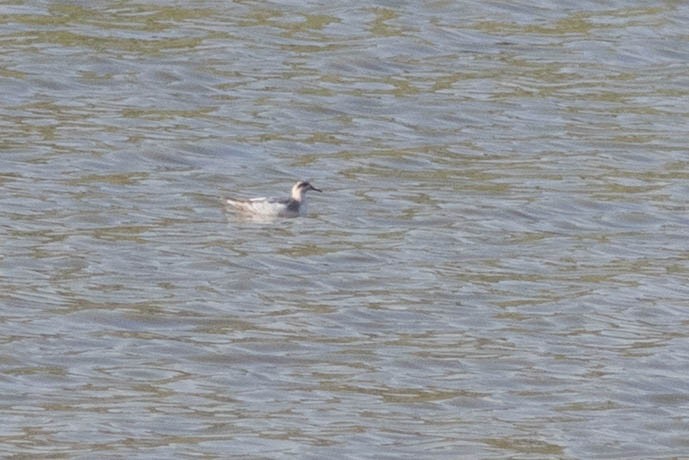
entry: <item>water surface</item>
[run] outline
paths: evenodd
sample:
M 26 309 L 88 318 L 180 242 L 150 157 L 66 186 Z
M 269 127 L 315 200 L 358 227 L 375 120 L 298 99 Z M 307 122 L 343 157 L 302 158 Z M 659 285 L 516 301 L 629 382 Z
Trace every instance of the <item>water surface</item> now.
M 689 49 L 686 45 L 689 9 L 680 3 L 588 2 L 501 2 L 353 3 L 342 6 L 316 2 L 26 2 L 1 6 L 0 203 L 0 367 L 0 453 L 6 457 L 247 458 L 662 458 L 687 455 L 689 283 L 688 208 Z M 325 192 L 311 197 L 310 217 L 272 222 L 247 222 L 225 209 L 222 196 L 284 195 L 298 178 L 308 178 Z

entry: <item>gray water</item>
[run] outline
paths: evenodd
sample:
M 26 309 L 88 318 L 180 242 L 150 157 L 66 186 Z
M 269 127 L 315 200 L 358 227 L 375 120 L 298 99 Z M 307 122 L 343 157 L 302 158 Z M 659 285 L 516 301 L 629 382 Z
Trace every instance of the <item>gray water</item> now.
M 689 455 L 689 205 L 689 6 L 682 2 L 332 2 L 21 1 L 0 5 L 0 343 L 0 455 L 9 458 L 664 458 Z M 245 220 L 224 207 L 223 196 L 284 195 L 300 177 L 325 190 L 311 195 L 309 217 L 269 222 Z

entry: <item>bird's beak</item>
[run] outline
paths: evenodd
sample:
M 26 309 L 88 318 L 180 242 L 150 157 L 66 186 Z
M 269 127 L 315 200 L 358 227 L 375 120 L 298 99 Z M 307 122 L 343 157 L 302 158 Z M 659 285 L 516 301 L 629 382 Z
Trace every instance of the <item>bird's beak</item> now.
M 322 192 L 322 190 L 314 187 L 311 184 L 310 189 L 318 192 Z

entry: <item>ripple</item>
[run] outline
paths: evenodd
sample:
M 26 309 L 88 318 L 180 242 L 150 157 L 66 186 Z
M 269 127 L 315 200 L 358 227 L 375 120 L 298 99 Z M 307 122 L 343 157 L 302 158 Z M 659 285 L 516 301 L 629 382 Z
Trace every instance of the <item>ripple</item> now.
M 129 457 L 219 456 L 376 457 L 405 457 L 682 456 L 687 448 L 684 433 L 687 271 L 686 154 L 686 7 L 678 5 L 611 4 L 587 1 L 569 5 L 470 2 L 394 5 L 234 5 L 230 11 L 207 1 L 197 5 L 0 5 L 5 42 L 0 86 L 7 96 L 0 112 L 4 164 L 0 173 L 3 236 L 0 257 L 0 328 L 3 332 L 1 453 L 11 456 L 79 456 L 101 452 Z M 311 200 L 309 218 L 265 222 L 240 220 L 223 207 L 223 195 L 274 195 L 301 177 L 314 179 L 326 192 Z

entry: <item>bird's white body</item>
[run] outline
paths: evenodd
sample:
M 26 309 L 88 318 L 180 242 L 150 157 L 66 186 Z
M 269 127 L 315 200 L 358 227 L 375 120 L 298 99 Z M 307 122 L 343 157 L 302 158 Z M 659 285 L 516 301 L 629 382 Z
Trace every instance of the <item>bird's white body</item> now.
M 307 209 L 306 196 L 306 192 L 310 190 L 321 191 L 305 181 L 299 181 L 292 187 L 291 196 L 288 198 L 254 198 L 245 200 L 229 198 L 226 200 L 228 204 L 241 212 L 256 216 L 275 217 L 294 217 L 306 215 Z

